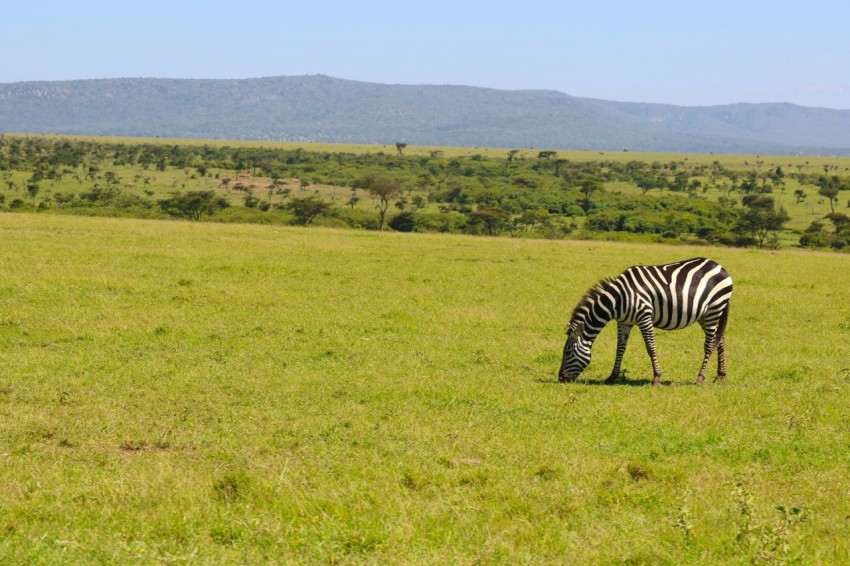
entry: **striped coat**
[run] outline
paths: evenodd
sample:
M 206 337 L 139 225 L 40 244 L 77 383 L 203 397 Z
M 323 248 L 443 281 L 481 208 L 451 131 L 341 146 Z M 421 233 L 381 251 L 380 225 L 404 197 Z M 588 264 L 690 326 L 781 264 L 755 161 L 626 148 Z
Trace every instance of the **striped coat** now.
M 617 351 L 614 366 L 607 381 L 612 382 L 620 376 L 621 363 L 629 335 L 634 325 L 640 329 L 653 367 L 653 384 L 660 384 L 662 372 L 657 360 L 654 329 L 676 330 L 698 322 L 705 334 L 703 362 L 697 377 L 697 384 L 704 381 L 711 353 L 716 349 L 718 354 L 718 381 L 726 375 L 725 352 L 725 333 L 733 284 L 728 272 L 717 262 L 704 258 L 693 258 L 683 261 L 661 265 L 639 265 L 628 268 L 615 278 L 602 280 L 590 289 L 575 308 L 570 321 L 559 374 L 559 381 L 574 381 L 591 361 L 591 346 L 605 325 L 612 320 L 616 321 L 618 330 Z

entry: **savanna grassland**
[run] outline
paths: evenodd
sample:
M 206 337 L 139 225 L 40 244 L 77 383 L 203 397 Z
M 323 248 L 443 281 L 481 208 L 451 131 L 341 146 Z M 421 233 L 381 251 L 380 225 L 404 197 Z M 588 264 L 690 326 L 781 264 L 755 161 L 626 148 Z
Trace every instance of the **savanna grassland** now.
M 393 564 L 780 563 L 833 564 L 850 562 L 850 313 L 847 301 L 850 257 L 845 254 L 498 238 L 10 213 L 0 215 L 2 278 L 0 285 L 0 563 L 370 563 Z M 705 254 L 725 264 L 736 282 L 728 333 L 729 378 L 721 385 L 692 386 L 701 356 L 700 329 L 658 334 L 658 349 L 667 387 L 646 387 L 652 371 L 639 337 L 634 337 L 625 358 L 626 384 L 602 386 L 613 361 L 616 332 L 606 328 L 594 347 L 594 359 L 578 384 L 560 384 L 555 380 L 568 316 L 583 292 L 595 281 L 635 263 L 660 262 Z

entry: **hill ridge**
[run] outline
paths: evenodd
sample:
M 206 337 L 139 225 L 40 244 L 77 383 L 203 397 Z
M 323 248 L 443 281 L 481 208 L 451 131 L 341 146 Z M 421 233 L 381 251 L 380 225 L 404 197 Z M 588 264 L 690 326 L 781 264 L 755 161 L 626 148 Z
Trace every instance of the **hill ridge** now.
M 475 86 L 383 84 L 336 78 L 321 74 L 234 79 L 126 78 L 0 83 L 0 132 L 224 139 L 372 143 L 403 142 L 414 145 L 722 153 L 756 153 L 822 155 L 850 155 L 850 111 L 807 107 L 786 103 L 747 103 L 692 107 L 650 103 L 618 102 L 572 96 L 555 90 L 505 90 Z

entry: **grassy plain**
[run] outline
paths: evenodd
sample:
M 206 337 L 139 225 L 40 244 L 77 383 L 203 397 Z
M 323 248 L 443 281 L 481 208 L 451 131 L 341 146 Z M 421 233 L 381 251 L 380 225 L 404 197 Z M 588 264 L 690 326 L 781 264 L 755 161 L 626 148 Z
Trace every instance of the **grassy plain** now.
M 390 564 L 785 563 L 850 563 L 850 301 L 850 255 L 485 238 L 15 214 L 0 214 L 0 357 L 0 563 L 373 563 Z M 629 384 L 602 386 L 613 362 L 615 331 L 608 327 L 594 346 L 594 360 L 578 384 L 555 382 L 565 326 L 573 305 L 590 284 L 631 264 L 661 262 L 699 254 L 710 255 L 728 267 L 736 285 L 728 334 L 729 379 L 724 385 L 691 386 L 702 355 L 699 329 L 659 334 L 659 356 L 669 387 L 646 387 L 651 369 L 639 337 L 634 337 L 625 360 Z

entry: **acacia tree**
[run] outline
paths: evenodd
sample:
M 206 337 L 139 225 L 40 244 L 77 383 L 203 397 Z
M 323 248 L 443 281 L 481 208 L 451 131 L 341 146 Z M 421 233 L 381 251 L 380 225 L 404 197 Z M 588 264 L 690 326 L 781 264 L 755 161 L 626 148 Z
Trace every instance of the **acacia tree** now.
M 331 207 L 328 203 L 319 198 L 311 196 L 305 197 L 297 197 L 292 199 L 284 207 L 292 212 L 298 225 L 305 226 L 309 225 L 318 215 L 327 211 Z
M 561 177 L 561 171 L 564 165 L 565 165 L 569 162 L 567 159 L 559 158 L 554 161 L 553 165 L 554 171 L 554 177 Z
M 398 182 L 394 179 L 388 176 L 374 173 L 367 173 L 359 178 L 356 182 L 354 186 L 367 190 L 372 198 L 377 200 L 376 206 L 379 216 L 379 230 L 383 231 L 385 224 L 387 211 L 392 201 L 398 198 L 401 193 L 401 188 Z
M 831 213 L 835 213 L 834 205 L 838 198 L 840 183 L 840 178 L 836 176 L 828 177 L 824 175 L 818 179 L 818 185 L 819 187 L 818 194 L 828 199 L 830 204 Z
M 28 195 L 33 201 L 33 207 L 35 204 L 35 200 L 40 191 L 40 187 L 38 183 L 31 180 L 27 185 L 26 189 Z
M 197 221 L 204 215 L 211 215 L 220 210 L 229 207 L 228 201 L 223 197 L 218 197 L 213 189 L 205 191 L 189 191 L 185 193 L 178 192 L 173 194 L 172 198 L 160 200 L 159 204 L 162 209 L 170 215 L 186 218 L 193 221 Z
M 776 207 L 772 196 L 755 194 L 747 194 L 742 199 L 744 209 L 734 229 L 736 233 L 748 235 L 754 238 L 759 247 L 763 247 L 767 234 L 779 232 L 790 218 L 783 206 Z
M 510 217 L 510 213 L 503 209 L 499 208 L 480 208 L 470 214 L 470 222 L 474 225 L 479 226 L 485 234 L 493 236 L 499 234 L 506 225 Z
M 592 195 L 597 192 L 601 192 L 603 189 L 603 185 L 601 182 L 591 179 L 584 179 L 580 181 L 579 190 L 583 195 L 583 198 L 581 204 L 582 209 L 587 213 L 590 209 L 592 205 L 591 200 Z

